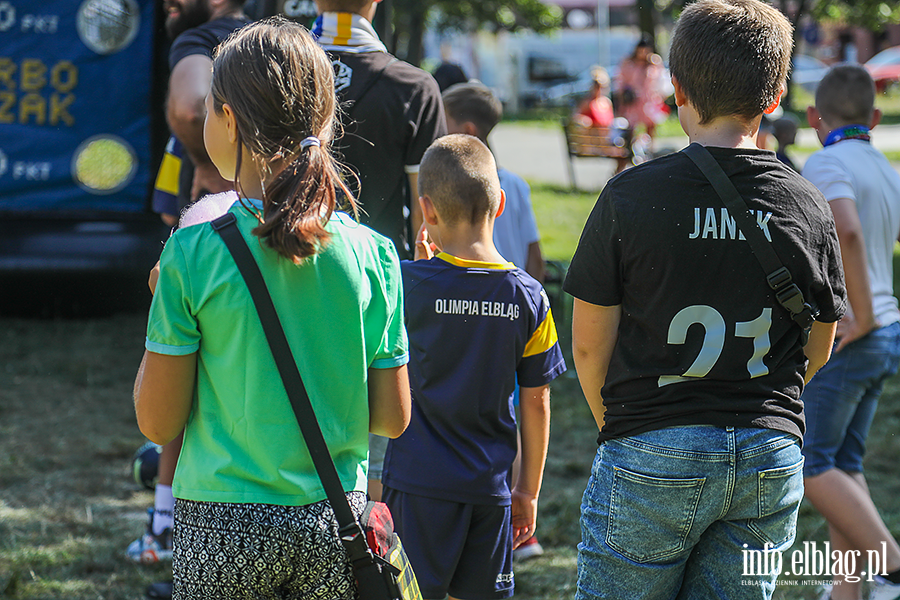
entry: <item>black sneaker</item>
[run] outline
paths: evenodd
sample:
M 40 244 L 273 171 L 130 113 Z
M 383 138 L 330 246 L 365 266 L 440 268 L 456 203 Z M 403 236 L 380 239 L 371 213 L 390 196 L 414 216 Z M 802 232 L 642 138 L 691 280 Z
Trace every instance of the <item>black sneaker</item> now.
M 171 600 L 173 588 L 173 581 L 163 581 L 154 583 L 148 586 L 145 592 L 145 598 L 152 600 Z

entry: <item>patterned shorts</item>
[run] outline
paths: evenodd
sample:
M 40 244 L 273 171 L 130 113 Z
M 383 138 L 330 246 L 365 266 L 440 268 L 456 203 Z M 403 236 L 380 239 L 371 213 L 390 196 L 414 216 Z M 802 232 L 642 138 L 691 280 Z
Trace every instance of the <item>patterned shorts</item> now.
M 289 506 L 199 502 L 177 499 L 175 509 L 174 546 L 174 600 L 238 598 L 245 599 L 356 600 L 357 596 L 350 565 L 337 534 L 338 526 L 328 500 L 304 506 Z M 366 495 L 361 492 L 349 492 L 347 496 L 354 514 L 359 517 L 366 506 Z

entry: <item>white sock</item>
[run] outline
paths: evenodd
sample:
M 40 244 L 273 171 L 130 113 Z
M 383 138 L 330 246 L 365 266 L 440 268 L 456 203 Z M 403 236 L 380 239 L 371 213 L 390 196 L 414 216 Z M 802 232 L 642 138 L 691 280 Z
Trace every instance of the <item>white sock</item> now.
M 161 484 L 157 484 L 155 490 L 155 498 L 152 531 L 153 535 L 160 535 L 164 529 L 173 527 L 174 521 L 174 499 L 171 486 Z

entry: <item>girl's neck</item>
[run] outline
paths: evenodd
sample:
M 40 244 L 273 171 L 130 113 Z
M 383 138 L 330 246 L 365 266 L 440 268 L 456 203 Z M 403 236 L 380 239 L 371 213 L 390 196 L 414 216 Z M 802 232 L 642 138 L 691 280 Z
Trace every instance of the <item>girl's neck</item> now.
M 252 198 L 263 199 L 263 192 L 264 186 L 259 164 L 252 157 L 245 145 L 241 150 L 243 159 L 242 157 L 240 172 L 240 182 L 241 190 L 246 197 Z M 272 181 L 275 177 L 269 177 L 268 180 Z

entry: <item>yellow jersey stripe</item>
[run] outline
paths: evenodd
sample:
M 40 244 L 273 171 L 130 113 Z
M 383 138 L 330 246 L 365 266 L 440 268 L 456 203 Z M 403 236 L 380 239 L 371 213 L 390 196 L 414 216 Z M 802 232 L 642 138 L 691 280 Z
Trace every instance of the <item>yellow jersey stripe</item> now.
M 460 258 L 441 251 L 436 257 L 456 266 L 467 268 L 482 268 L 504 270 L 514 269 L 515 265 L 511 262 L 499 263 L 476 261 Z
M 179 189 L 179 176 L 181 168 L 182 159 L 172 154 L 164 154 L 155 184 L 155 189 L 177 196 Z
M 552 311 L 548 309 L 546 317 L 536 330 L 527 344 L 523 354 L 523 358 L 540 354 L 550 349 L 557 343 L 558 339 L 557 332 L 552 315 Z

